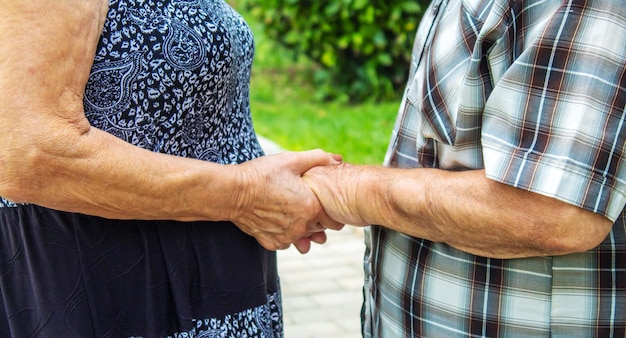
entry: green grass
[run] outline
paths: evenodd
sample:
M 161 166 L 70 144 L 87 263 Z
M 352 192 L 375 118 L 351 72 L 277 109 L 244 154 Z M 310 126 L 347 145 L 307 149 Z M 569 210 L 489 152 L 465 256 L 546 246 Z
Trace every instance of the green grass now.
M 284 149 L 298 151 L 318 148 L 343 155 L 345 161 L 360 164 L 381 164 L 388 144 L 400 100 L 377 103 L 348 104 L 337 102 L 320 102 L 315 99 L 315 89 L 310 80 L 316 66 L 302 58 L 296 59 L 293 54 L 281 47 L 263 34 L 262 26 L 241 8 L 237 8 L 250 24 L 255 36 L 256 52 L 251 82 L 251 106 L 255 129 L 257 133 L 274 141 Z

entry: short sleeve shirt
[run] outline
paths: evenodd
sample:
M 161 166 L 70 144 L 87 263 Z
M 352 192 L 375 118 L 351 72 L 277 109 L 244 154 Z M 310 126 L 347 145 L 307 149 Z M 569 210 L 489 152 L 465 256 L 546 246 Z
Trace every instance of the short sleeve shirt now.
M 626 6 L 622 0 L 561 1 L 469 0 L 439 0 L 433 2 L 424 16 L 416 37 L 409 79 L 385 161 L 386 166 L 405 168 L 439 168 L 449 170 L 485 169 L 488 178 L 515 187 L 555 198 L 605 216 L 616 223 L 603 244 L 591 251 L 563 256 L 505 260 L 473 256 L 445 245 L 411 237 L 375 226 L 371 227 L 367 237 L 364 335 L 368 337 L 567 336 L 623 336 L 626 323 L 626 235 L 624 229 L 624 206 L 626 202 L 625 119 L 626 97 Z

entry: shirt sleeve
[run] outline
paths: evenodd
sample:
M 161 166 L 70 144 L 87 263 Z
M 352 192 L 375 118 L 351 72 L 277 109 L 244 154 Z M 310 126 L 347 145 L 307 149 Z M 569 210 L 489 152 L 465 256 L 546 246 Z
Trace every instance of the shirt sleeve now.
M 603 215 L 614 221 L 622 212 L 626 203 L 626 163 L 624 156 L 626 133 L 624 129 L 626 108 L 626 7 L 619 2 L 595 2 L 591 5 L 565 5 L 552 16 L 536 39 L 526 42 L 523 48 L 512 51 L 515 60 L 498 81 L 485 106 L 482 135 L 483 161 L 488 177 L 506 184 L 552 197 Z

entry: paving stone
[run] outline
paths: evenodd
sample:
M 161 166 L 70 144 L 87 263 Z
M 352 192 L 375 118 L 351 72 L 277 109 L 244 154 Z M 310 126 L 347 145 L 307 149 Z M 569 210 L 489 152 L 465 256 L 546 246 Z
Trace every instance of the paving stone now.
M 319 322 L 312 322 L 304 324 L 298 325 L 290 327 L 285 327 L 285 338 L 329 338 L 334 337 L 345 334 L 339 326 L 332 322 L 321 323 Z
M 312 245 L 311 252 L 303 256 L 292 246 L 289 250 L 278 251 L 278 266 L 281 279 L 285 332 L 285 338 L 360 338 L 360 314 L 362 299 L 364 242 L 363 241 L 363 229 L 346 226 L 342 231 L 327 231 L 328 239 L 325 245 Z M 279 146 L 261 135 L 259 140 L 267 155 L 283 151 Z
M 328 232 L 328 243 L 321 246 L 315 245 L 308 255 L 300 255 L 295 248 L 278 252 L 278 263 L 281 279 L 285 329 L 285 338 L 299 338 L 303 337 L 314 338 L 360 338 L 360 314 L 362 299 L 363 271 L 362 267 L 364 246 L 362 232 L 347 227 L 338 232 Z

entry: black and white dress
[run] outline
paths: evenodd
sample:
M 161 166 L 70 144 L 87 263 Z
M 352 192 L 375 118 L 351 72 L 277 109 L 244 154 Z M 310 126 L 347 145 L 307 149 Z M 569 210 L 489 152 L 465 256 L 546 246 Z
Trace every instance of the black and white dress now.
M 0 337 L 282 337 L 282 311 L 275 253 L 267 251 L 231 223 L 152 221 L 119 221 L 52 210 L 33 205 L 18 205 L 0 198 Z M 241 163 L 263 155 L 254 132 L 249 109 L 249 79 L 254 51 L 252 34 L 243 19 L 222 0 L 109 0 L 110 8 L 84 97 L 85 112 L 92 125 L 140 147 L 153 151 L 229 165 Z

